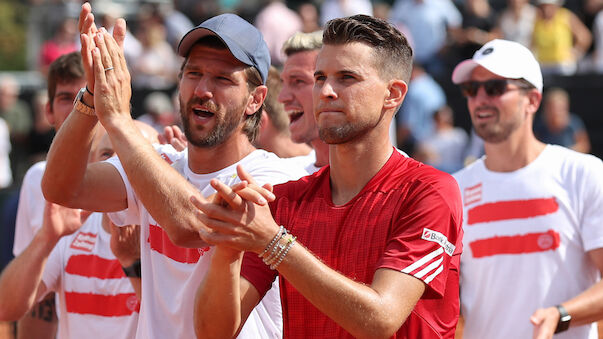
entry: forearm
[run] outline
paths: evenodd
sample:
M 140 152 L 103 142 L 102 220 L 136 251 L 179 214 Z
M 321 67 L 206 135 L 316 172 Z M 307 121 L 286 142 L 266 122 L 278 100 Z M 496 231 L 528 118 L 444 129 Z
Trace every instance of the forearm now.
M 413 309 L 420 295 L 415 298 L 408 298 L 404 295 L 392 295 L 380 292 L 371 286 L 356 282 L 328 267 L 301 245 L 295 244 L 290 250 L 284 260 L 278 267 L 279 273 L 299 291 L 302 295 L 322 312 L 349 332 L 355 337 L 368 338 L 391 337 L 399 328 Z M 400 301 L 405 305 L 399 305 Z M 376 278 L 373 284 L 377 283 Z
M 195 332 L 198 338 L 233 338 L 241 327 L 240 271 L 242 258 L 242 252 L 237 256 L 222 255 L 220 248 L 216 247 L 209 270 L 198 289 L 195 297 L 194 320 Z
M 200 195 L 199 191 L 194 187 L 180 174 L 161 158 L 140 132 L 131 119 L 115 119 L 115 121 L 104 123 L 115 150 L 134 190 L 146 209 L 168 234 L 170 238 L 176 245 L 188 247 L 201 247 L 207 245 L 198 237 L 197 226 L 198 222 L 194 214 L 195 210 L 189 200 L 190 195 Z
M 12 260 L 4 270 L 0 276 L 0 311 L 0 320 L 17 320 L 23 316 L 35 303 L 43 272 L 49 255 L 58 241 L 47 238 L 41 230 L 35 236 L 31 243 L 19 256 Z
M 49 201 L 72 207 L 78 200 L 78 195 L 85 176 L 88 160 L 90 150 L 94 136 L 97 119 L 94 117 L 85 115 L 79 112 L 73 111 L 66 120 L 55 137 L 48 153 L 46 169 L 42 181 L 42 187 L 45 198 Z
M 581 294 L 567 301 L 562 303 L 572 318 L 570 326 L 579 326 L 591 323 L 603 319 L 603 281 L 599 281 Z

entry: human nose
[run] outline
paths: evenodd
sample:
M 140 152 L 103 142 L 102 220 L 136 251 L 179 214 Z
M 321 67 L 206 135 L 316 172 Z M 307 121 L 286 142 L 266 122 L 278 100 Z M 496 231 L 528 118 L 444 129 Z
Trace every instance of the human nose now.
M 277 98 L 278 101 L 283 104 L 291 102 L 293 97 L 292 92 L 287 85 L 283 84 L 282 88 L 281 89 Z
M 200 78 L 195 87 L 194 93 L 196 97 L 203 98 L 211 98 L 213 97 L 212 88 L 208 78 L 204 76 Z
M 325 80 L 320 84 L 317 83 L 318 89 L 318 94 L 320 99 L 328 99 L 332 100 L 337 98 L 337 94 L 334 87 L 330 81 L 326 80 Z

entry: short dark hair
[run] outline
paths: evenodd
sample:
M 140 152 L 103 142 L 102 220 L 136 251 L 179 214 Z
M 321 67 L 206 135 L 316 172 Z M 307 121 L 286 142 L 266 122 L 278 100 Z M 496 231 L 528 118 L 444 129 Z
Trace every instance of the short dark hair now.
M 85 75 L 81 56 L 79 52 L 70 52 L 72 53 L 65 54 L 59 57 L 50 64 L 48 73 L 47 86 L 49 104 L 52 110 L 53 100 L 56 93 L 56 88 L 58 83 L 71 83 L 83 79 Z
M 252 115 L 246 115 L 245 119 L 245 123 L 243 127 L 243 131 L 251 142 L 255 141 L 259 132 L 259 128 L 261 117 L 261 113 L 264 108 L 264 104 Z M 262 79 L 258 70 L 254 66 L 249 66 L 243 71 L 246 76 L 249 93 L 250 93 L 258 87 L 262 85 Z M 228 48 L 221 39 L 214 35 L 207 35 L 196 41 L 194 45 L 201 45 L 215 49 L 223 50 Z M 185 66 L 188 61 L 189 55 L 187 54 L 184 59 L 179 72 L 178 77 L 180 79 Z M 192 46 L 189 51 L 192 50 Z
M 381 77 L 388 80 L 395 78 L 401 79 L 408 83 L 412 67 L 412 62 L 413 52 L 405 36 L 391 24 L 383 20 L 365 15 L 354 15 L 354 16 L 330 20 L 326 25 L 323 36 L 323 44 L 328 45 L 338 45 L 356 42 L 364 43 L 374 48 L 374 54 L 377 61 L 377 68 L 379 69 Z

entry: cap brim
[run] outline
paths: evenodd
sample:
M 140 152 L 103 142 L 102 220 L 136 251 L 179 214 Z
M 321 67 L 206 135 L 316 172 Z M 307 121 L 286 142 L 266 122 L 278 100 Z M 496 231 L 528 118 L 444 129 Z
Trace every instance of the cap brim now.
M 178 49 L 178 54 L 183 57 L 186 57 L 190 51 L 193 45 L 200 39 L 206 36 L 212 35 L 217 37 L 224 43 L 231 53 L 236 59 L 249 66 L 254 66 L 253 62 L 246 53 L 242 51 L 240 47 L 230 39 L 227 37 L 223 37 L 217 34 L 213 31 L 207 28 L 199 27 L 187 33 L 182 39 L 179 44 Z
M 476 67 L 481 65 L 472 59 L 467 59 L 456 66 L 452 74 L 452 82 L 455 84 L 459 84 L 465 82 L 469 80 L 472 72 Z

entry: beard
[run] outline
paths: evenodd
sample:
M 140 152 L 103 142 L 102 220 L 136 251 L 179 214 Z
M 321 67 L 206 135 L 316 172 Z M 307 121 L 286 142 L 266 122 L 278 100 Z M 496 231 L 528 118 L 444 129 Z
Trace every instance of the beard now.
M 185 135 L 189 143 L 195 146 L 203 148 L 209 148 L 223 143 L 237 128 L 241 122 L 244 109 L 244 103 L 230 110 L 226 110 L 223 114 L 219 114 L 219 107 L 209 100 L 203 100 L 198 97 L 192 97 L 189 101 L 185 103 L 180 98 L 180 108 L 183 127 Z M 192 126 L 188 117 L 195 114 L 192 107 L 196 105 L 201 105 L 207 109 L 214 113 L 215 124 L 211 130 L 205 131 L 207 127 L 203 127 Z
M 477 124 L 473 124 L 476 134 L 480 137 L 486 142 L 495 144 L 500 143 L 508 139 L 511 134 L 520 126 L 521 122 L 519 119 L 513 119 L 506 121 L 501 121 L 500 116 L 501 118 L 500 112 L 497 108 L 493 107 L 487 107 L 490 109 L 494 110 L 497 117 L 496 122 Z

